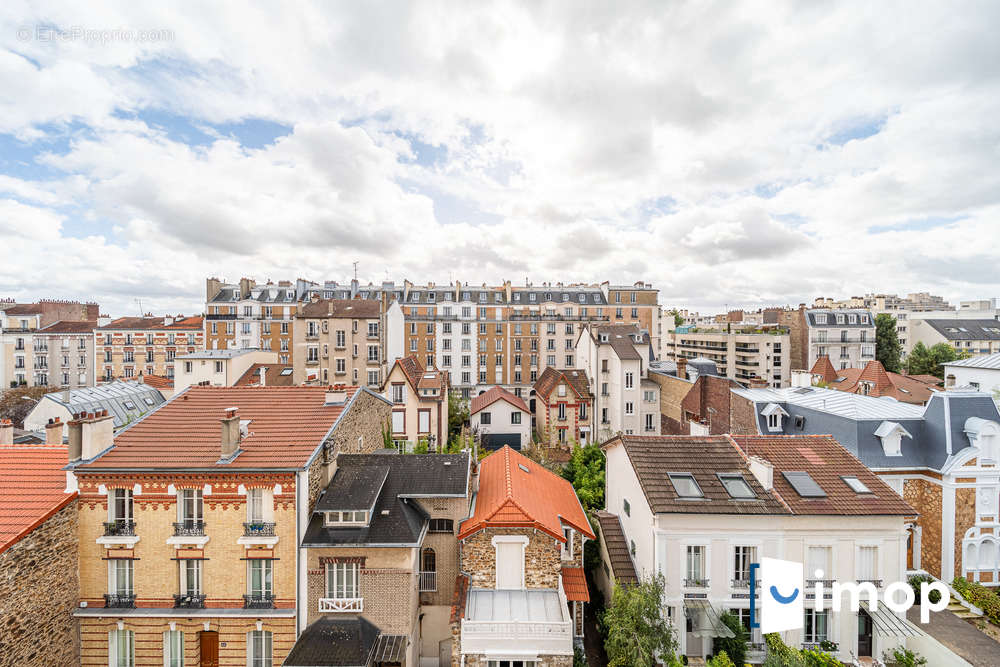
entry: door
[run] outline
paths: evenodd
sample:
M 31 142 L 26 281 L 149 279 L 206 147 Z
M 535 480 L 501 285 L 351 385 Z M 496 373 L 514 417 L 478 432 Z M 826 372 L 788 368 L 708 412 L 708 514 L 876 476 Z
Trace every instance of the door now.
M 522 543 L 500 542 L 497 547 L 496 589 L 523 589 L 523 547 Z
M 907 550 L 906 561 L 907 569 L 911 570 L 914 569 L 914 555 L 913 551 L 914 547 L 914 540 L 913 527 L 907 532 Z
M 203 631 L 199 633 L 200 655 L 200 667 L 219 667 L 219 636 L 217 631 Z
M 858 611 L 858 656 L 872 656 L 872 651 L 873 647 L 872 636 L 873 628 L 870 616 L 862 610 Z

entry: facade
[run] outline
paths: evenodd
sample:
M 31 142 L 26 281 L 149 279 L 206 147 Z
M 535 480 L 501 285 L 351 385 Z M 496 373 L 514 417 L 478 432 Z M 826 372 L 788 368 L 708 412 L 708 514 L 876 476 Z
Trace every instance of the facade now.
M 451 615 L 452 649 L 450 666 L 487 667 L 518 664 L 528 667 L 571 667 L 575 640 L 582 640 L 584 607 L 590 598 L 583 572 L 583 548 L 585 541 L 595 537 L 581 505 L 570 483 L 506 446 L 485 458 L 480 464 L 479 489 L 472 516 L 462 522 L 459 531 L 460 574 Z
M 10 301 L 0 301 L 0 389 L 16 386 L 94 386 L 93 354 L 93 329 L 98 318 L 98 304 L 83 304 L 71 301 L 43 301 L 32 304 L 16 304 Z
M 689 331 L 685 333 L 667 333 L 663 338 L 662 359 L 668 359 L 705 357 L 715 362 L 718 374 L 747 384 L 764 382 L 768 386 L 777 388 L 789 386 L 791 365 L 790 361 L 791 343 L 789 333 L 780 329 L 774 329 L 766 333 L 733 331 L 725 332 Z
M 459 569 L 456 529 L 469 514 L 473 493 L 472 461 L 468 452 L 454 455 L 339 454 L 334 476 L 315 504 L 302 540 L 306 593 L 299 600 L 299 616 L 306 625 L 284 665 L 306 667 L 389 664 L 414 667 L 429 661 L 437 665 L 443 653 L 450 655 L 451 641 L 449 614 Z M 328 640 L 332 634 L 349 635 L 357 627 L 362 627 L 360 641 L 350 647 Z M 351 660 L 344 656 L 346 650 L 355 650 Z
M 349 300 L 319 299 L 302 306 L 293 323 L 293 376 L 295 384 L 310 383 L 326 384 L 344 382 L 379 389 L 382 383 L 385 356 L 383 342 L 380 304 L 373 300 L 353 299 Z
M 780 323 L 788 328 L 790 336 L 792 369 L 811 369 L 819 356 L 829 356 L 837 369 L 862 368 L 867 361 L 875 358 L 875 323 L 870 311 L 862 309 L 806 309 L 802 305 L 796 310 L 782 311 L 779 316 Z
M 607 458 L 607 512 L 600 514 L 600 525 L 610 551 L 599 574 L 608 589 L 612 578 L 620 580 L 662 572 L 666 581 L 666 614 L 676 627 L 680 653 L 691 659 L 703 658 L 712 652 L 712 637 L 732 635 L 718 618 L 726 610 L 737 615 L 749 630 L 750 565 L 764 556 L 802 562 L 807 573 L 822 569 L 821 577 L 846 582 L 871 582 L 880 590 L 893 581 L 905 581 L 902 556 L 905 552 L 907 519 L 916 512 L 829 436 L 778 438 L 751 436 L 622 436 L 616 437 L 603 445 Z M 874 633 L 871 615 L 893 614 L 881 605 L 878 612 L 818 611 L 808 592 L 812 577 L 807 574 L 804 628 L 781 633 L 789 645 L 816 648 L 824 641 L 835 643 L 834 656 L 850 664 L 852 656 L 880 656 L 884 650 L 904 644 L 907 638 Z M 751 631 L 750 663 L 761 663 L 766 650 L 758 630 Z M 805 475 L 820 490 L 808 496 L 791 482 Z M 894 616 L 895 625 L 910 627 L 904 617 Z M 858 492 L 849 484 L 860 482 Z
M 944 364 L 945 380 L 945 387 L 950 390 L 956 388 L 967 388 L 992 394 L 996 400 L 1000 400 L 1000 353 L 988 355 L 983 355 Z
M 207 383 L 213 386 L 233 387 L 254 364 L 278 366 L 279 353 L 252 349 L 235 348 L 222 350 L 202 350 L 175 356 L 173 391 L 179 392 L 193 384 Z
M 589 380 L 582 369 L 570 369 L 558 370 L 549 366 L 542 374 L 533 386 L 531 397 L 533 405 L 532 426 L 536 435 L 535 440 L 551 450 L 557 450 L 568 456 L 573 443 L 585 444 L 592 441 L 594 405 Z
M 449 373 L 431 368 L 424 369 L 417 358 L 412 356 L 397 359 L 389 370 L 381 393 L 393 403 L 391 430 L 394 444 L 403 451 L 410 450 L 420 441 L 426 441 L 431 451 L 447 444 L 449 408 L 448 402 L 449 386 Z
M 576 344 L 577 357 L 581 368 L 592 383 L 591 391 L 594 395 L 594 426 L 597 440 L 602 441 L 617 433 L 636 434 L 660 434 L 659 391 L 660 385 L 647 377 L 652 356 L 651 338 L 633 325 L 623 326 L 603 326 L 585 327 L 581 332 Z
M 25 445 L 13 445 L 13 427 L 7 419 L 0 422 L 0 531 L 0 614 L 3 618 L 3 634 L 0 638 L 0 666 L 49 665 L 56 667 L 72 667 L 80 664 L 80 646 L 73 611 L 78 601 L 77 550 L 77 492 L 67 489 L 65 466 L 68 452 L 59 435 L 57 443 Z
M 112 421 L 113 428 L 118 431 L 137 421 L 154 410 L 166 400 L 161 391 L 150 385 L 133 381 L 115 381 L 94 387 L 74 390 L 68 389 L 47 394 L 42 397 L 24 419 L 25 430 L 40 432 L 45 430 L 47 424 L 55 418 L 63 424 L 59 442 L 69 435 L 68 425 L 78 413 L 107 411 Z
M 338 451 L 371 451 L 381 446 L 380 424 L 388 418 L 389 404 L 364 388 L 280 387 L 229 388 L 194 385 L 128 429 L 114 435 L 110 417 L 103 411 L 78 416 L 70 424 L 68 462 L 80 495 L 79 542 L 80 591 L 74 615 L 79 622 L 83 665 L 182 664 L 280 666 L 306 621 L 297 615 L 297 601 L 307 597 L 307 566 L 296 541 L 305 531 L 316 501 L 332 476 Z
M 526 449 L 531 443 L 531 412 L 525 401 L 500 387 L 495 387 L 472 399 L 470 406 L 470 423 L 473 434 L 478 434 L 482 447 L 489 449 L 498 449 L 504 446 L 510 446 L 517 450 Z
M 944 343 L 954 347 L 958 351 L 974 356 L 1000 353 L 1000 321 L 992 319 L 915 319 L 910 322 L 912 344 L 922 343 L 929 348 L 938 343 Z
M 189 354 L 204 349 L 203 317 L 155 317 L 148 315 L 143 317 L 127 317 L 119 318 L 94 329 L 96 356 L 95 365 L 101 381 L 138 379 L 142 375 L 154 375 L 173 379 L 175 370 L 175 359 L 178 354 Z
M 96 383 L 94 359 L 94 329 L 97 325 L 97 321 L 59 321 L 34 331 L 32 343 L 35 365 L 42 364 L 42 368 L 37 369 L 35 376 L 35 385 L 69 388 L 93 387 Z
M 925 404 L 933 393 L 938 391 L 937 385 L 939 381 L 935 376 L 914 376 L 888 372 L 877 359 L 868 361 L 863 368 L 851 368 L 836 370 L 828 356 L 820 356 L 809 372 L 811 379 L 810 385 L 822 382 L 825 387 L 839 391 L 880 397 L 887 396 L 903 402 L 919 405 Z

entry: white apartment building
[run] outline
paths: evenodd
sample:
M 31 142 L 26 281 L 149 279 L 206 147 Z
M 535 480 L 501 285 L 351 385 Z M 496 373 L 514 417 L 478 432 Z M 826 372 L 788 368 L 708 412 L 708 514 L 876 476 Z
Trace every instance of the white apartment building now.
M 40 327 L 41 313 L 23 312 L 24 306 L 0 311 L 0 383 L 0 390 L 22 385 L 29 386 L 36 386 L 40 384 L 48 384 L 48 357 L 47 352 L 35 349 L 34 333 Z
M 633 326 L 592 326 L 583 328 L 576 343 L 576 355 L 580 369 L 584 370 L 591 383 L 591 392 L 594 396 L 593 424 L 598 443 L 615 434 L 637 434 L 658 435 L 660 431 L 660 385 L 648 377 L 649 364 L 652 359 L 652 348 L 649 336 Z
M 174 372 L 174 393 L 179 393 L 189 386 L 207 382 L 210 386 L 229 387 L 233 386 L 253 364 L 279 365 L 279 355 L 275 352 L 252 349 L 228 349 L 226 350 L 203 350 L 176 356 Z
M 945 387 L 950 390 L 962 388 L 985 392 L 993 395 L 994 399 L 1000 401 L 1000 352 L 992 354 L 976 356 L 944 364 L 944 371 Z
M 662 359 L 692 358 L 703 357 L 714 361 L 719 375 L 745 383 L 763 382 L 768 386 L 776 388 L 790 386 L 790 337 L 788 331 L 775 329 L 773 333 L 757 333 L 738 331 L 706 331 L 668 332 L 663 335 Z
M 866 363 L 875 358 L 875 327 L 873 315 L 868 310 L 854 309 L 812 309 L 805 312 L 806 330 L 808 338 L 808 351 L 807 368 L 812 368 L 819 356 L 828 356 L 836 369 L 863 368 Z

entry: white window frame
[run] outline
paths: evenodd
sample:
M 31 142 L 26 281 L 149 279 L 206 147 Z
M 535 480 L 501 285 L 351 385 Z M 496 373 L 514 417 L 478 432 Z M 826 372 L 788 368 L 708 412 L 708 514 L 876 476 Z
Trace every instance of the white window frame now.
M 115 629 L 108 632 L 108 663 L 109 667 L 134 667 L 135 663 L 135 639 L 133 630 L 123 629 Z M 119 645 L 123 635 L 126 655 L 121 655 Z
M 184 667 L 184 635 L 183 631 L 177 630 L 168 630 L 163 632 L 163 647 L 164 667 Z
M 529 537 L 520 535 L 497 535 L 492 538 L 491 542 L 494 548 L 494 572 L 496 573 L 499 569 L 499 544 L 504 543 L 515 543 L 521 546 L 520 552 L 521 566 L 521 580 L 520 589 L 525 590 L 526 568 L 525 556 L 526 548 L 529 542 Z M 495 576 L 494 587 L 496 588 L 499 581 L 499 577 Z
M 247 633 L 247 667 L 273 667 L 273 636 L 271 632 L 266 630 L 255 630 Z
M 325 598 L 342 600 L 349 599 L 361 599 L 360 580 L 360 563 L 326 563 L 324 571 Z M 334 588 L 330 589 L 330 580 L 331 572 L 334 576 Z M 337 582 L 343 572 L 343 580 L 342 585 Z
M 203 569 L 202 561 L 198 559 L 184 559 L 178 561 L 179 565 L 179 590 L 181 595 L 200 595 L 203 591 Z M 193 573 L 194 585 L 193 590 L 189 583 L 189 574 Z

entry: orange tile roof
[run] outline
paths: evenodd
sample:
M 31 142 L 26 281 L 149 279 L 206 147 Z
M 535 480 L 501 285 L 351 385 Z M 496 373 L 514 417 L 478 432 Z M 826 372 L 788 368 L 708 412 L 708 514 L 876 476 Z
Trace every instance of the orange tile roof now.
M 938 389 L 921 377 L 905 375 L 886 371 L 878 360 L 868 361 L 863 369 L 851 368 L 834 371 L 834 380 L 825 380 L 828 384 L 829 388 L 850 393 L 865 394 L 862 382 L 870 383 L 868 395 L 878 397 L 888 396 L 903 402 L 921 405 L 925 404 Z M 821 357 L 811 372 L 817 375 L 817 368 L 825 357 Z
M 533 386 L 536 394 L 547 399 L 560 381 L 565 381 L 580 398 L 587 399 L 591 398 L 588 379 L 584 370 L 580 369 L 566 369 L 560 370 L 547 366 Z
M 567 600 L 588 602 L 590 601 L 589 592 L 583 568 L 569 568 L 565 567 L 561 569 L 562 581 Z
M 97 325 L 97 321 L 84 321 L 60 320 L 42 328 L 43 329 L 36 330 L 36 334 L 52 334 L 75 333 L 92 334 Z
M 249 367 L 245 373 L 234 383 L 234 386 L 258 386 L 261 384 L 260 379 L 260 368 L 266 368 L 265 381 L 265 386 L 294 386 L 293 373 L 281 374 L 285 370 L 292 370 L 293 366 L 276 363 L 255 363 Z
M 494 387 L 481 394 L 474 397 L 471 402 L 471 407 L 470 414 L 474 414 L 478 412 L 499 400 L 504 400 L 512 405 L 525 412 L 529 411 L 527 404 L 520 398 L 508 391 L 500 387 Z
M 140 376 L 142 383 L 158 389 L 172 389 L 174 386 L 174 379 L 166 377 L 148 374 Z
M 360 389 L 356 387 L 347 387 L 347 401 L 342 405 L 323 405 L 327 388 L 322 386 L 269 387 L 216 387 L 195 385 L 188 388 L 115 437 L 115 446 L 102 456 L 77 468 L 82 472 L 93 469 L 172 469 L 185 468 L 226 470 L 249 469 L 289 469 L 303 467 Z M 248 420 L 247 433 L 240 444 L 241 453 L 229 463 L 218 464 L 221 454 L 221 420 L 229 407 L 238 407 L 240 420 Z
M 0 445 L 0 499 L 0 552 L 4 551 L 63 507 L 76 497 L 76 492 L 66 493 L 66 473 L 62 469 L 68 462 L 67 447 L 33 445 Z
M 199 316 L 186 317 L 177 317 L 171 324 L 167 325 L 164 317 L 146 316 L 148 317 L 124 317 L 113 320 L 109 324 L 96 328 L 101 330 L 201 330 L 203 326 L 203 317 Z
M 823 382 L 830 383 L 835 382 L 838 376 L 836 371 L 832 364 L 828 355 L 820 355 L 817 359 L 813 367 L 810 372 L 813 375 L 820 375 Z
M 480 465 L 479 490 L 473 516 L 462 522 L 457 538 L 462 539 L 486 527 L 527 527 L 536 528 L 565 543 L 562 526 L 566 524 L 593 540 L 594 535 L 573 487 L 569 482 L 512 449 L 507 445 L 483 459 Z

